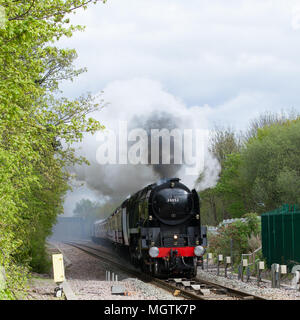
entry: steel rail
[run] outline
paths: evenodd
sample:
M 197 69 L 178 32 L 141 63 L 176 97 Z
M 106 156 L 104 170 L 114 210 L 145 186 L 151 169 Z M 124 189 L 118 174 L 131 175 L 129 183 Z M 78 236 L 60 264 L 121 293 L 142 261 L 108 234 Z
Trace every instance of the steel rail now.
M 168 281 L 156 278 L 142 272 L 125 266 L 119 262 L 115 260 L 118 257 L 114 257 L 110 254 L 99 248 L 92 247 L 86 244 L 75 242 L 66 241 L 65 244 L 75 247 L 80 250 L 98 259 L 105 261 L 110 264 L 112 264 L 124 272 L 130 274 L 135 277 L 145 282 L 153 284 L 169 292 L 174 293 L 175 289 L 180 291 L 180 296 L 186 299 L 193 300 L 220 300 L 224 295 L 218 297 L 217 293 L 212 296 L 206 296 L 192 292 L 181 287 L 179 288 L 175 285 L 169 283 L 170 279 Z M 198 284 L 207 285 L 214 288 L 212 290 L 223 290 L 227 297 L 232 297 L 237 299 L 246 300 L 267 300 L 266 298 L 248 293 L 240 290 L 234 289 L 212 282 L 206 280 L 198 279 L 193 279 Z
M 178 290 L 178 288 L 159 279 L 154 278 L 139 271 L 129 268 L 110 258 L 109 258 L 107 253 L 99 249 L 100 250 L 87 246 L 87 245 L 70 242 L 64 242 L 64 243 L 77 248 L 99 259 L 101 259 L 109 263 L 114 265 L 121 270 L 126 273 L 130 274 L 135 277 L 141 280 L 155 285 L 169 292 L 174 292 L 174 290 Z M 180 288 L 180 296 L 186 299 L 193 300 L 204 300 L 204 298 L 200 296 L 186 290 Z M 102 255 L 103 253 L 108 256 L 105 257 Z M 91 251 L 91 250 L 96 251 L 96 253 Z M 101 251 L 101 256 L 100 254 Z

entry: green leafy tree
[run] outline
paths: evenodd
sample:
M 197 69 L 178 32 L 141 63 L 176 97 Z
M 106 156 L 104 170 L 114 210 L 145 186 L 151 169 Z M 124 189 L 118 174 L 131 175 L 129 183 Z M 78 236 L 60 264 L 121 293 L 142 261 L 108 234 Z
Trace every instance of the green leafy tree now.
M 93 218 L 95 219 L 97 217 L 100 206 L 100 204 L 96 202 L 92 202 L 91 200 L 87 199 L 81 199 L 77 204 L 76 202 L 76 206 L 73 212 L 76 217 L 89 218 Z
M 235 199 L 235 201 L 229 203 L 229 199 L 232 199 L 232 190 L 227 190 L 224 184 L 228 184 L 228 171 L 231 175 L 230 179 L 232 179 L 232 170 L 231 166 L 233 162 L 231 155 L 236 154 L 241 150 L 242 146 L 240 135 L 236 134 L 232 128 L 225 128 L 217 127 L 211 132 L 209 140 L 210 142 L 209 150 L 212 154 L 219 161 L 221 168 L 220 176 L 223 181 L 222 185 L 218 184 L 216 188 L 209 188 L 200 192 L 200 197 L 202 200 L 203 221 L 212 224 L 217 225 L 221 220 L 232 217 L 240 216 L 242 208 L 241 207 L 241 202 Z M 201 182 L 205 177 L 205 171 L 201 173 L 197 180 L 197 185 L 200 186 Z
M 300 183 L 300 141 L 300 120 L 292 120 L 284 123 L 262 128 L 258 130 L 257 137 L 251 139 L 243 153 L 243 170 L 242 172 L 243 178 L 251 188 L 253 203 L 253 208 L 259 212 L 272 210 L 280 206 L 284 203 L 299 204 L 300 195 L 298 187 Z
M 16 0 L 1 0 L 0 4 L 5 10 L 7 21 L 0 29 L 0 165 L 0 264 L 5 267 L 7 274 L 7 288 L 4 294 L 7 298 L 17 297 L 17 289 L 25 282 L 28 265 L 41 273 L 45 268 L 45 240 L 49 234 L 58 214 L 63 212 L 62 202 L 68 186 L 69 175 L 65 168 L 70 164 L 81 163 L 86 159 L 76 157 L 72 143 L 81 141 L 85 132 L 93 133 L 103 128 L 98 121 L 88 117 L 89 113 L 99 108 L 89 94 L 73 100 L 55 98 L 59 88 L 59 81 L 74 78 L 85 69 L 74 70 L 72 64 L 77 55 L 74 50 L 57 49 L 53 43 L 63 37 L 71 37 L 74 31 L 83 30 L 83 27 L 71 25 L 67 14 L 96 1 L 80 0 L 51 0 L 47 1 L 37 0 L 26 1 Z
M 206 210 L 216 221 L 229 217 L 240 217 L 246 212 L 252 211 L 260 213 L 277 208 L 284 203 L 299 204 L 300 200 L 299 188 L 300 184 L 299 149 L 300 120 L 296 113 L 282 114 L 265 113 L 251 122 L 250 128 L 244 136 L 243 143 L 236 149 L 227 147 L 232 145 L 234 134 L 219 133 L 211 148 L 215 155 L 221 161 L 222 167 L 219 181 L 215 187 L 199 192 Z M 224 144 L 224 139 L 230 137 L 229 144 Z
M 227 158 L 224 163 L 223 168 L 222 174 L 215 188 L 215 192 L 222 198 L 226 210 L 232 218 L 238 218 L 242 216 L 247 210 L 249 206 L 249 195 L 248 186 L 246 182 L 242 179 L 241 172 L 242 159 L 240 153 L 234 153 L 227 156 Z

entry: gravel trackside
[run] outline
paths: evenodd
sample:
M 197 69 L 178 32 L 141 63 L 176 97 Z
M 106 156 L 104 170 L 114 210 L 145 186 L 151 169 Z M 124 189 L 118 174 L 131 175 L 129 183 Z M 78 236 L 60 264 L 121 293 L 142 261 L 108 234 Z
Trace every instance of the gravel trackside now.
M 300 292 L 287 287 L 283 287 L 279 289 L 275 288 L 271 288 L 270 282 L 262 282 L 258 288 L 256 280 L 251 280 L 248 282 L 243 282 L 237 279 L 237 275 L 233 274 L 231 279 L 223 276 L 217 276 L 215 271 L 210 271 L 202 270 L 198 268 L 197 278 L 205 280 L 214 282 L 221 285 L 230 287 L 234 289 L 241 290 L 253 295 L 261 296 L 267 299 L 272 300 L 300 300 Z
M 175 297 L 170 293 L 151 284 L 143 282 L 137 279 L 130 278 L 130 275 L 126 274 L 105 262 L 93 257 L 78 249 L 62 243 L 55 243 L 56 246 L 68 260 L 65 272 L 67 280 L 74 293 L 78 300 L 182 300 L 183 298 L 179 297 Z M 126 292 L 126 295 L 111 295 L 111 286 L 117 284 L 123 286 Z M 118 283 L 105 281 L 106 273 L 106 269 L 118 275 Z

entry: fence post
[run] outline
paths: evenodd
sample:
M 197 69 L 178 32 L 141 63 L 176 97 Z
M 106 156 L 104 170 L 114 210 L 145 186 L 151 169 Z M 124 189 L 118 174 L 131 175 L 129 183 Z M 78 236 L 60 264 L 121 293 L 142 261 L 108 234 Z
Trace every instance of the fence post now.
M 292 268 L 291 273 L 294 274 L 294 277 L 292 281 L 292 287 L 297 290 L 299 290 L 300 288 L 299 284 L 300 274 L 300 265 L 296 265 Z
M 219 277 L 219 267 L 221 263 L 223 260 L 223 256 L 221 253 L 219 256 L 218 254 L 218 259 L 217 270 L 217 274 Z
M 278 288 L 279 279 L 279 275 L 280 267 L 279 269 L 280 265 L 275 263 L 271 265 L 271 269 L 272 283 L 272 288 Z
M 248 267 L 248 260 L 246 259 L 242 259 L 241 268 L 241 281 L 245 280 L 243 279 L 244 273 L 244 268 L 247 267 Z
M 209 257 L 209 253 L 207 253 L 206 258 L 206 268 L 208 272 L 208 270 L 209 266 L 208 268 Z
M 264 261 L 258 261 L 257 267 L 258 271 L 257 269 L 258 273 L 257 278 L 258 286 L 259 284 L 260 283 L 262 279 L 261 278 L 261 273 L 264 268 Z
M 233 275 L 233 266 L 234 262 L 233 255 L 233 239 L 230 239 L 230 250 L 231 264 L 231 272 Z
M 246 282 L 248 282 L 250 279 L 251 273 L 250 272 L 250 268 L 248 265 L 246 271 L 247 278 Z
M 229 256 L 226 257 L 225 270 L 225 276 L 227 279 L 227 271 L 228 267 L 231 263 L 231 257 Z
M 209 266 L 208 267 L 209 264 L 209 259 L 212 259 L 212 253 L 207 253 L 207 270 L 208 272 Z
M 240 265 L 239 263 L 238 270 L 238 280 L 242 280 L 242 275 L 243 269 L 241 268 L 243 268 L 241 263 Z

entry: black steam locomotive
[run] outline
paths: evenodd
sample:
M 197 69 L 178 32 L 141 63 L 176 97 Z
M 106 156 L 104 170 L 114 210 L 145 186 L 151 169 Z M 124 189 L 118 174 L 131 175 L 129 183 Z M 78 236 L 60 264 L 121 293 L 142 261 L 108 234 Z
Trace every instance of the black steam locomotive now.
M 107 219 L 94 222 L 93 239 L 96 241 L 100 239 L 107 239 L 124 249 L 128 250 L 131 261 L 135 266 L 140 266 L 144 271 L 157 276 L 179 276 L 194 277 L 197 272 L 197 268 L 198 260 L 202 259 L 207 242 L 206 235 L 206 227 L 201 226 L 200 219 L 200 211 L 199 198 L 196 190 L 190 191 L 184 184 L 180 183 L 180 179 L 175 178 L 161 181 L 146 187 L 133 195 L 123 202 Z

